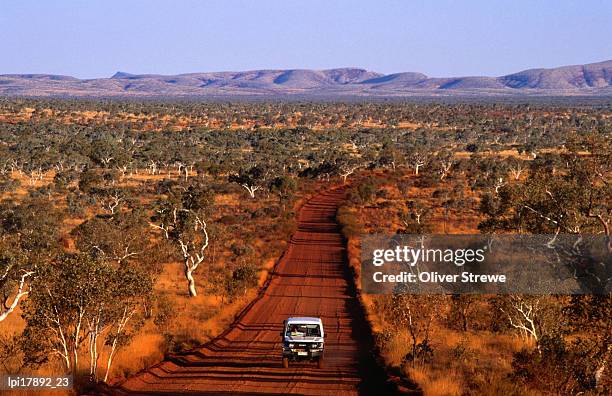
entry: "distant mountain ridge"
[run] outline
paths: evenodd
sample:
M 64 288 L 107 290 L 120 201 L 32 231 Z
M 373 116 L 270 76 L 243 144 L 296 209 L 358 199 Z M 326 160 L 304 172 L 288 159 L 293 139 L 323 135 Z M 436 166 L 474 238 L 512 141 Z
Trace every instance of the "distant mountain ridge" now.
M 269 96 L 303 95 L 308 96 L 400 96 L 497 95 L 593 95 L 612 96 L 612 59 L 604 62 L 544 69 L 530 69 L 499 77 L 481 77 L 477 76 L 434 78 L 421 73 L 411 72 L 396 73 L 387 75 L 359 68 L 342 68 L 322 70 L 297 69 L 285 70 L 257 70 L 237 72 L 208 72 L 173 75 L 144 74 L 138 75 L 119 71 L 109 78 L 81 79 L 69 76 L 42 74 L 10 74 L 0 75 L 0 96 L 150 97 Z

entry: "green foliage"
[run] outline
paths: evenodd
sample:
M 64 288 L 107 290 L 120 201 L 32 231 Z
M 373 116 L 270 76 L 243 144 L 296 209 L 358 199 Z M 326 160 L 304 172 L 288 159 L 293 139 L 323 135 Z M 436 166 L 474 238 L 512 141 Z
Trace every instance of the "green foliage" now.
M 19 180 L 15 179 L 12 178 L 7 175 L 0 175 L 0 193 L 9 192 L 9 191 L 13 191 L 18 188 L 21 184 Z
M 55 189 L 58 190 L 62 190 L 66 189 L 72 185 L 73 183 L 79 179 L 79 174 L 75 171 L 68 170 L 70 171 L 60 171 L 56 173 L 53 180 Z
M 293 195 L 297 188 L 297 183 L 295 179 L 291 177 L 287 176 L 276 176 L 270 184 L 270 191 L 278 195 L 280 202 L 284 204 L 289 201 L 290 201 Z
M 104 180 L 100 173 L 93 169 L 88 169 L 82 173 L 79 178 L 78 185 L 79 188 L 82 192 L 89 193 L 91 192 L 102 184 Z
M 267 173 L 263 166 L 257 165 L 246 169 L 241 169 L 237 175 L 230 175 L 228 179 L 229 182 L 237 183 L 241 185 L 255 186 L 265 179 L 267 175 Z
M 246 261 L 244 261 L 236 267 L 228 277 L 226 283 L 226 287 L 228 295 L 233 296 L 239 293 L 245 294 L 248 288 L 255 287 L 258 281 L 258 270 L 256 266 Z
M 106 262 L 97 260 L 86 254 L 63 254 L 51 263 L 38 269 L 37 277 L 32 283 L 29 297 L 24 305 L 23 316 L 26 321 L 26 328 L 23 335 L 23 343 L 29 363 L 43 362 L 50 356 L 58 357 L 52 351 L 59 351 L 66 369 L 76 370 L 76 362 L 75 355 L 84 341 L 88 323 L 100 322 L 100 328 L 107 327 L 113 329 L 107 333 L 106 344 L 117 340 L 118 346 L 125 345 L 133 334 L 125 328 L 117 329 L 119 323 L 138 311 L 143 301 L 148 298 L 152 291 L 152 277 L 145 272 L 130 266 L 113 266 Z M 136 324 L 137 320 L 133 319 L 131 323 Z
M 155 297 L 155 311 L 154 324 L 160 328 L 165 328 L 176 316 L 176 310 L 174 304 L 170 300 L 165 294 L 160 294 Z
M 546 390 L 554 394 L 577 394 L 588 391 L 594 391 L 597 385 L 596 376 L 597 369 L 601 363 L 601 358 L 597 359 L 593 354 L 594 347 L 593 342 L 580 338 L 568 343 L 560 334 L 552 336 L 545 336 L 539 341 L 539 350 L 523 350 L 515 354 L 512 364 L 513 369 L 512 378 L 535 389 Z
M 23 368 L 24 355 L 21 346 L 21 334 L 17 333 L 13 334 L 0 334 L 0 366 L 5 374 L 18 374 Z
M 373 180 L 368 180 L 370 181 L 365 181 L 359 184 L 355 190 L 352 190 L 349 194 L 348 200 L 354 203 L 361 205 L 366 205 L 372 202 L 376 195 L 378 187 L 378 183 Z
M 143 262 L 146 256 L 148 268 L 154 268 L 157 263 L 151 262 L 148 253 L 149 247 L 150 229 L 146 215 L 143 211 L 134 211 L 118 213 L 112 216 L 107 215 L 94 217 L 82 223 L 73 230 L 72 234 L 75 238 L 76 247 L 81 251 L 101 259 L 112 260 L 121 263 L 131 262 L 136 263 Z
M 0 233 L 10 234 L 19 236 L 18 241 L 20 246 L 30 254 L 37 254 L 45 256 L 50 256 L 57 250 L 60 237 L 60 225 L 63 218 L 63 214 L 50 205 L 48 199 L 42 198 L 32 198 L 24 201 L 18 205 L 14 205 L 10 203 L 6 205 L 0 205 Z
M 357 218 L 355 213 L 354 213 L 346 206 L 341 206 L 337 213 L 336 218 L 342 227 L 342 232 L 345 237 L 348 238 L 357 236 L 363 232 L 362 227 Z

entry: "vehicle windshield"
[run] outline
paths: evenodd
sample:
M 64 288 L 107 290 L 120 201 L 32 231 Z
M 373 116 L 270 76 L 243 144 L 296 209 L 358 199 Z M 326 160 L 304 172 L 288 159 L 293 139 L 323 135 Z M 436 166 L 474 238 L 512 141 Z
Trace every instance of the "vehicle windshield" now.
M 320 326 L 316 324 L 291 324 L 287 327 L 286 334 L 288 336 L 301 336 L 320 337 L 321 335 Z

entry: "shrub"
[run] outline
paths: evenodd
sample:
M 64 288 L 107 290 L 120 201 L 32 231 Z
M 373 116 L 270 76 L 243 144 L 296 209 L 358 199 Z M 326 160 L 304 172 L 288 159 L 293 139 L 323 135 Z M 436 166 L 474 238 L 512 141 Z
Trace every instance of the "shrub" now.
M 20 181 L 15 179 L 7 178 L 0 176 L 0 193 L 2 193 L 14 190 L 20 186 Z
M 239 256 L 249 255 L 253 253 L 253 249 L 249 246 L 242 243 L 233 242 L 231 246 L 230 245 L 230 249 L 234 255 Z
M 155 306 L 156 304 L 156 313 L 154 319 L 154 324 L 160 328 L 164 328 L 176 315 L 175 308 L 173 304 L 167 296 L 163 294 L 156 296 Z
M 529 350 L 525 349 L 515 354 L 512 364 L 513 370 L 511 377 L 515 380 L 536 389 L 548 390 L 556 394 L 576 394 L 596 389 L 596 384 L 597 359 L 592 354 L 594 349 L 591 341 L 579 338 L 569 344 L 560 334 L 545 336 L 540 339 L 537 349 Z
M 182 332 L 177 334 L 164 334 L 164 342 L 162 347 L 164 354 L 173 353 L 179 353 L 188 351 L 194 349 L 202 344 L 201 340 L 195 338 L 186 332 Z
M 257 269 L 253 264 L 247 263 L 242 263 L 232 271 L 231 276 L 228 277 L 226 281 L 226 289 L 229 296 L 234 296 L 240 293 L 245 294 L 248 288 L 255 287 L 258 282 L 258 273 Z

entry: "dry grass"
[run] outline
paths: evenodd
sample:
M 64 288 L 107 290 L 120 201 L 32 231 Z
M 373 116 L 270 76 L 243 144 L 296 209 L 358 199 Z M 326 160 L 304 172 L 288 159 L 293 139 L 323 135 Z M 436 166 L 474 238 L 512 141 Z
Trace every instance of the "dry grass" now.
M 454 371 L 446 371 L 442 373 L 437 372 L 433 373 L 426 368 L 407 368 L 404 373 L 414 381 L 419 384 L 424 394 L 428 396 L 459 396 L 463 394 L 463 390 L 461 374 Z
M 164 272 L 159 278 L 155 286 L 157 292 L 166 296 L 173 308 L 175 315 L 167 325 L 161 328 L 148 321 L 127 347 L 119 350 L 114 361 L 110 379 L 116 381 L 150 366 L 162 360 L 167 346 L 167 337 L 172 337 L 183 342 L 188 342 L 193 345 L 203 344 L 222 332 L 233 321 L 236 314 L 256 296 L 256 289 L 251 289 L 230 303 L 226 302 L 219 296 L 205 294 L 200 284 L 201 295 L 193 298 L 187 297 L 179 263 L 164 265 Z M 0 333 L 7 335 L 18 334 L 25 328 L 25 322 L 21 316 L 21 311 L 18 307 L 13 313 L 0 323 Z M 59 367 L 56 371 L 51 367 L 44 366 L 40 369 L 23 371 L 33 374 L 47 374 L 62 372 Z M 265 264 L 268 269 L 261 271 L 261 284 L 274 260 L 270 260 Z M 103 352 L 100 357 L 101 366 L 106 360 L 106 356 Z
M 257 295 L 257 287 L 251 287 L 231 297 L 223 294 L 223 287 L 219 285 L 218 275 L 231 270 L 234 258 L 227 250 L 232 243 L 249 244 L 255 252 L 247 258 L 259 268 L 257 276 L 258 287 L 263 284 L 285 245 L 290 228 L 272 227 L 269 217 L 263 216 L 242 225 L 242 235 L 234 235 L 235 240 L 226 238 L 215 240 L 210 262 L 203 264 L 195 274 L 199 295 L 193 298 L 188 296 L 181 263 L 176 262 L 164 264 L 154 286 L 155 294 L 171 307 L 171 317 L 164 323 L 154 323 L 157 313 L 154 309 L 152 316 L 136 334 L 130 344 L 117 352 L 110 375 L 111 382 L 115 382 L 159 362 L 166 352 L 192 348 L 205 343 L 225 330 L 239 312 Z M 273 196 L 267 199 L 261 196 L 254 200 L 245 198 L 246 193 L 236 188 L 236 192 L 217 194 L 215 198 L 216 217 L 241 213 L 251 213 L 264 207 L 269 207 L 277 203 Z M 49 172 L 31 182 L 28 176 L 15 172 L 12 176 L 22 182 L 17 190 L 3 195 L 0 199 L 12 199 L 19 201 L 35 188 L 42 187 L 53 182 L 54 172 Z M 131 187 L 157 182 L 169 177 L 175 178 L 180 176 L 175 172 L 151 175 L 144 170 L 122 178 L 118 186 Z M 8 318 L 0 323 L 0 335 L 20 334 L 26 326 L 18 307 Z M 69 234 L 72 229 L 95 214 L 94 208 L 86 208 L 84 218 L 67 218 L 63 223 L 62 232 L 72 245 Z M 298 209 L 301 204 L 321 186 L 315 183 L 307 182 L 302 184 L 294 209 Z M 51 362 L 37 370 L 23 368 L 21 374 L 60 374 L 63 368 Z M 55 206 L 61 209 L 65 206 L 64 197 L 56 194 L 52 196 Z M 99 361 L 101 375 L 107 358 L 106 351 L 102 351 Z M 142 194 L 138 199 L 144 203 L 154 198 Z M 87 351 L 83 348 L 81 362 L 87 362 Z M 240 239 L 248 236 L 248 241 Z
M 517 387 L 509 378 L 513 354 L 526 346 L 523 341 L 516 337 L 483 331 L 462 332 L 451 330 L 438 323 L 431 335 L 431 342 L 434 353 L 432 361 L 423 365 L 407 363 L 402 364 L 402 358 L 409 352 L 411 341 L 406 329 L 396 332 L 381 352 L 386 362 L 391 367 L 399 367 L 406 377 L 417 383 L 426 395 L 498 394 L 523 394 L 524 390 Z
M 385 322 L 376 303 L 380 296 L 363 294 L 361 298 L 373 332 L 379 334 L 391 330 L 391 338 L 382 343 L 380 352 L 388 367 L 394 372 L 398 371 L 421 388 L 425 395 L 464 395 L 468 394 L 507 395 L 524 395 L 532 393 L 516 385 L 509 378 L 513 354 L 527 345 L 516 336 L 495 333 L 485 330 L 473 330 L 466 332 L 450 329 L 441 319 L 435 322 L 430 335 L 430 342 L 434 352 L 432 360 L 422 365 L 403 362 L 403 358 L 410 352 L 412 341 L 406 329 L 397 329 Z M 481 218 L 476 205 L 445 211 L 440 204 L 440 198 L 435 198 L 433 193 L 440 186 L 428 187 L 411 186 L 405 191 L 400 191 L 397 186 L 402 182 L 410 184 L 416 180 L 414 175 L 396 171 L 395 175 L 376 175 L 388 181 L 377 188 L 379 195 L 373 202 L 359 207 L 348 206 L 343 208 L 344 221 L 356 223 L 357 235 L 349 236 L 348 251 L 350 265 L 359 273 L 360 265 L 359 234 L 376 232 L 393 233 L 403 226 L 397 214 L 408 209 L 405 205 L 406 200 L 417 200 L 431 209 L 428 220 L 432 233 L 473 234 L 478 233 L 477 226 Z M 466 188 L 463 193 L 466 198 L 477 202 L 477 195 Z M 482 304 L 486 305 L 484 295 Z M 445 311 L 451 307 L 445 306 Z

